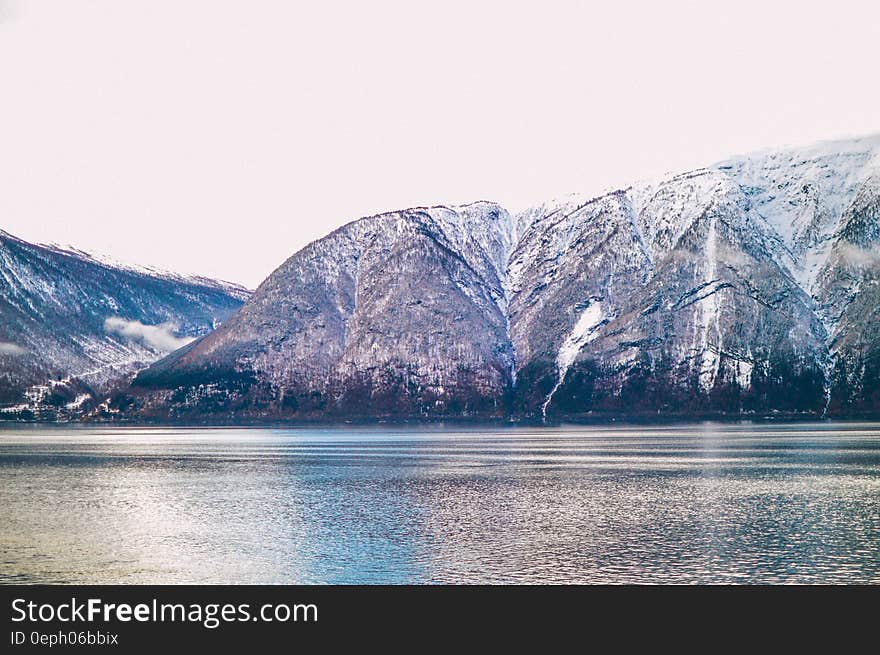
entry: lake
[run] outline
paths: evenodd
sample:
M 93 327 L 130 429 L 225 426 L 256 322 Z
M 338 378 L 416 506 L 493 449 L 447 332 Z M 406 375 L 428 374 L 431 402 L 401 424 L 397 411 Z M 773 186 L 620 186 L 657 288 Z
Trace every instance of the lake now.
M 0 429 L 0 582 L 14 583 L 880 583 L 880 423 L 738 424 L 704 423 L 672 426 L 472 427 L 405 427 L 266 429 L 213 429 L 26 426 Z

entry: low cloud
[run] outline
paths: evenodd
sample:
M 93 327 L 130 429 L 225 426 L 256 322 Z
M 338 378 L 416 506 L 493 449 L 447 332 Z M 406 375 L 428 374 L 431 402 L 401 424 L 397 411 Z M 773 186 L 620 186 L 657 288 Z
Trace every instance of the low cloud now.
M 138 321 L 131 321 L 118 317 L 110 317 L 105 320 L 104 328 L 106 332 L 119 335 L 129 339 L 138 341 L 155 350 L 162 352 L 171 352 L 178 349 L 194 340 L 193 338 L 175 336 L 176 326 L 170 323 L 166 323 L 158 325 L 147 325 Z
M 848 244 L 844 244 L 840 250 L 841 257 L 848 265 L 861 268 L 880 267 L 880 252 L 863 248 Z
M 0 341 L 0 355 L 6 355 L 17 356 L 26 354 L 27 350 L 20 346 L 16 344 L 9 342 Z

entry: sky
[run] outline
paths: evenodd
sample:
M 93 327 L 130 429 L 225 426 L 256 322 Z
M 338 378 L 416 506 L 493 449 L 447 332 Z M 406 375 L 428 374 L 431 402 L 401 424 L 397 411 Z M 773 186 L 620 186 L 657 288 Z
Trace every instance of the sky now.
M 666 172 L 683 171 L 753 150 L 880 132 L 880 86 L 877 82 L 880 2 L 793 2 L 515 2 L 321 2 L 194 0 L 0 0 L 0 228 L 31 241 L 72 245 L 126 262 L 239 282 L 253 288 L 300 247 L 357 217 L 413 206 L 494 200 L 513 210 L 572 192 L 587 193 Z

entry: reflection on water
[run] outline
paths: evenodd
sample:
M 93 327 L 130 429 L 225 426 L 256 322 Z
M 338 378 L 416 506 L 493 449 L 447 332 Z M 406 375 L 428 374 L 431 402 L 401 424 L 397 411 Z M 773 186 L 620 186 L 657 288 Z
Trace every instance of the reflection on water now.
M 0 581 L 66 583 L 426 583 L 880 582 L 880 424 L 700 425 L 699 426 L 443 429 L 137 429 L 32 428 L 0 430 Z

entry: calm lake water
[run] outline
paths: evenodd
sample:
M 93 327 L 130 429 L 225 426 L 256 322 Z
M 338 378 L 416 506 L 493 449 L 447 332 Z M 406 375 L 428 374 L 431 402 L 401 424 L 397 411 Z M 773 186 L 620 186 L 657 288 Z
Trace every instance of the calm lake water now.
M 471 428 L 267 429 L 22 428 L 0 430 L 0 582 L 51 583 L 685 583 L 880 582 L 880 424 L 791 424 L 787 425 L 718 424 L 654 427 Z

